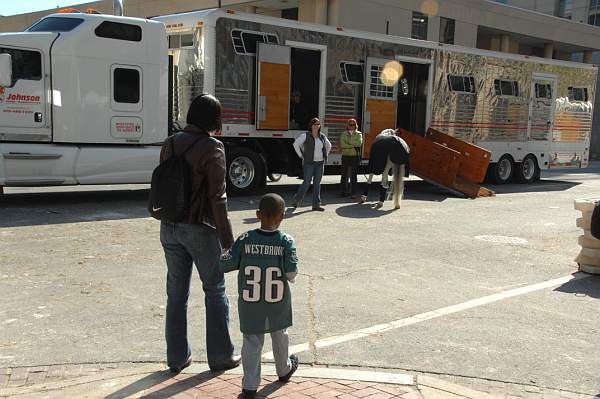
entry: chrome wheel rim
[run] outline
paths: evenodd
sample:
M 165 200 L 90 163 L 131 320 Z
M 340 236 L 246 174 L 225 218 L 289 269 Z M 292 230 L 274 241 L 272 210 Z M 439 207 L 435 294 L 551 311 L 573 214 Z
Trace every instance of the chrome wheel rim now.
M 498 174 L 501 180 L 503 181 L 507 181 L 510 177 L 512 170 L 512 164 L 510 160 L 508 158 L 504 158 L 499 162 L 498 167 Z
M 246 188 L 251 185 L 254 179 L 255 173 L 255 167 L 253 161 L 249 158 L 245 156 L 239 156 L 234 159 L 230 164 L 228 173 L 230 180 L 234 186 L 241 189 Z
M 533 159 L 531 158 L 527 158 L 523 161 L 522 166 L 522 170 L 523 178 L 526 180 L 532 180 L 535 174 L 535 163 Z

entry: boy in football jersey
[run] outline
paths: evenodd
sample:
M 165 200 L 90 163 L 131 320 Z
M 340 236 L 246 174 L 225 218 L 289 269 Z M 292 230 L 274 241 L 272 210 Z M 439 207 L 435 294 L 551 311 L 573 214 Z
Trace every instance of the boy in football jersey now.
M 298 357 L 293 354 L 288 356 L 289 341 L 286 329 L 292 325 L 292 311 L 291 294 L 288 282 L 294 282 L 297 272 L 297 259 L 295 243 L 292 237 L 278 230 L 284 216 L 285 203 L 282 197 L 276 194 L 266 194 L 261 199 L 256 214 L 261 223 L 261 227 L 242 234 L 235 242 L 230 250 L 221 256 L 220 267 L 223 272 L 238 270 L 238 307 L 241 331 L 243 335 L 242 362 L 244 372 L 242 398 L 256 398 L 256 392 L 260 384 L 261 368 L 261 357 L 265 333 L 270 333 L 277 374 L 280 382 L 286 383 L 298 367 Z

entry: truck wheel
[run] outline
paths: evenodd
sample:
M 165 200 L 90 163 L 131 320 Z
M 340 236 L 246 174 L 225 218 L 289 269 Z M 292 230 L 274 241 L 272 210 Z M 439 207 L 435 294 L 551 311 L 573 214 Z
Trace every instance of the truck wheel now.
M 514 169 L 514 165 L 513 161 L 511 157 L 507 155 L 503 155 L 495 165 L 494 163 L 492 175 L 493 179 L 496 184 L 506 184 L 510 182 L 513 174 Z
M 276 173 L 270 173 L 268 176 L 269 181 L 273 182 L 277 182 L 277 181 L 281 180 L 282 176 L 282 174 Z
M 530 154 L 524 158 L 522 162 L 517 165 L 516 170 L 516 174 L 517 180 L 521 183 L 531 183 L 539 180 L 540 176 L 540 169 L 537 162 L 536 157 Z
M 250 193 L 263 186 L 265 179 L 265 170 L 263 162 L 260 156 L 255 152 L 247 148 L 240 147 L 234 148 L 227 154 L 227 184 L 228 192 L 232 195 L 245 195 Z

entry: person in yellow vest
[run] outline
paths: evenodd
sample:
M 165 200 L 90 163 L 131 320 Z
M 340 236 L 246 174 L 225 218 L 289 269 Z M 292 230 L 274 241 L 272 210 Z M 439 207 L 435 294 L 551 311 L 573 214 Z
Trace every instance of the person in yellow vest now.
M 357 172 L 360 161 L 362 144 L 363 140 L 362 133 L 358 131 L 358 127 L 356 119 L 352 118 L 347 121 L 346 131 L 341 134 L 340 139 L 340 144 L 342 155 L 342 164 L 340 188 L 340 197 L 350 196 L 351 198 L 355 198 L 355 194 L 357 187 Z

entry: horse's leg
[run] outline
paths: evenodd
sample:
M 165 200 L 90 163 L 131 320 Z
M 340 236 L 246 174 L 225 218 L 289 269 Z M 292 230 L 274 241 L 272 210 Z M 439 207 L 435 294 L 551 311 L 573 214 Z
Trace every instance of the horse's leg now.
M 400 203 L 402 199 L 404 191 L 404 183 L 405 165 L 397 165 L 394 171 L 394 209 L 400 209 Z
M 369 189 L 373 178 L 373 173 L 370 173 L 368 177 L 364 187 L 365 187 L 361 196 L 359 203 L 363 203 L 367 201 Z

